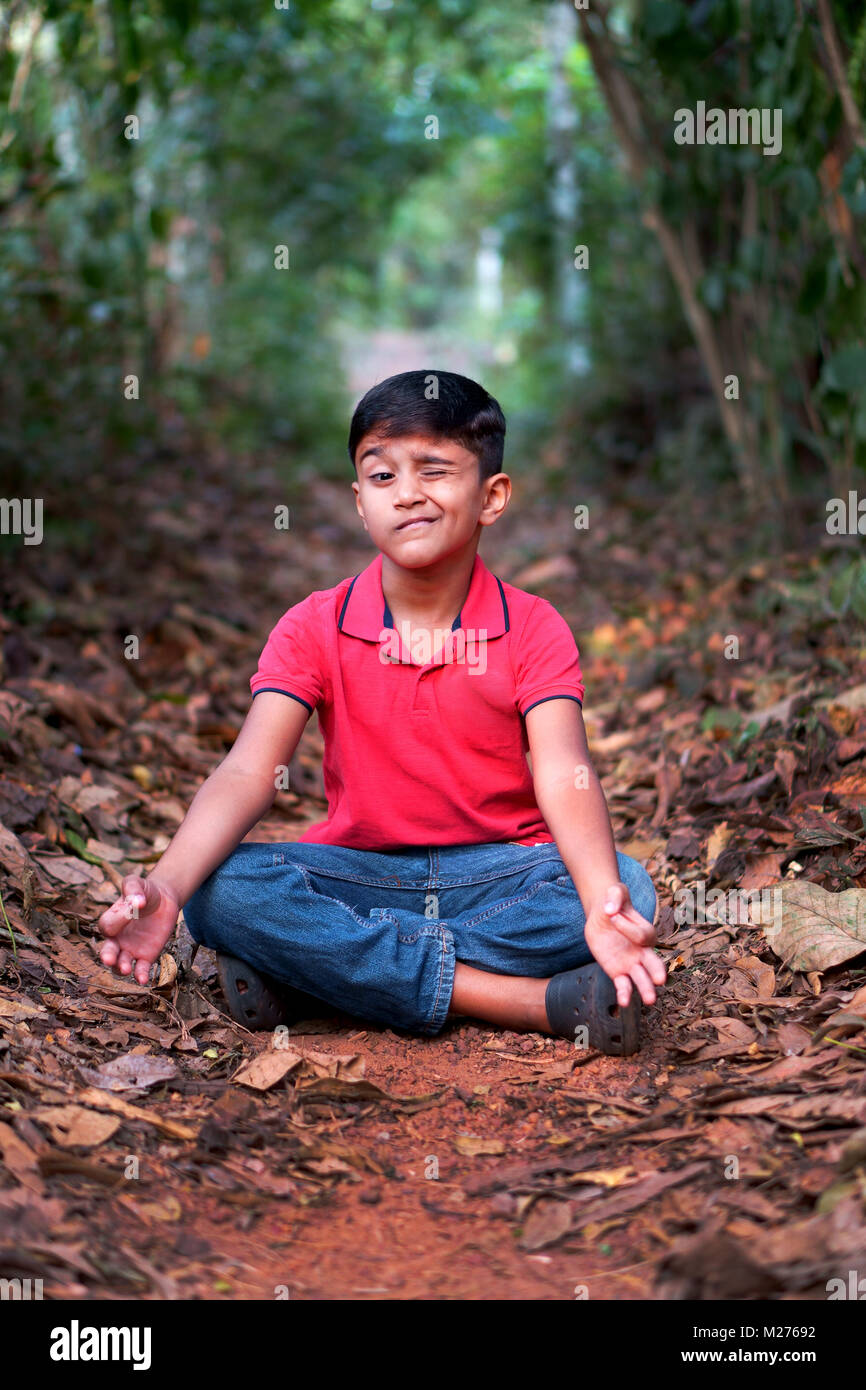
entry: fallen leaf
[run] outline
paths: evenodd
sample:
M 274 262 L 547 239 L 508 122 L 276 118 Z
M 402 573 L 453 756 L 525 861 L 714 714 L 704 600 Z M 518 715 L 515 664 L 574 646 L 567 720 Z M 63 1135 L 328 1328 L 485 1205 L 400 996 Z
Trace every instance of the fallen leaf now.
M 73 856 L 51 855 L 47 854 L 34 855 L 34 857 L 52 879 L 69 886 L 88 884 L 96 885 L 102 882 L 104 877 L 102 869 Z
M 750 893 L 754 891 L 773 886 L 780 880 L 782 872 L 783 853 L 772 851 L 747 859 L 746 867 L 737 886 L 744 891 Z
M 504 1143 L 497 1139 L 487 1139 L 479 1137 L 466 1135 L 458 1135 L 455 1140 L 455 1147 L 458 1153 L 469 1156 L 486 1155 L 503 1155 L 506 1151 Z
M 853 888 L 841 893 L 831 893 L 811 882 L 786 880 L 775 887 L 773 904 L 757 903 L 753 911 L 773 952 L 791 969 L 802 971 L 823 971 L 850 959 L 866 950 L 866 889 Z
M 604 1187 L 615 1187 L 639 1180 L 640 1176 L 631 1165 L 613 1169 L 594 1169 L 584 1170 L 569 1177 L 569 1183 L 590 1183 Z
M 785 1056 L 797 1055 L 803 1052 L 811 1040 L 811 1036 L 807 1029 L 795 1023 L 786 1022 L 779 1027 L 776 1033 L 776 1043 Z
M 173 1194 L 168 1194 L 162 1198 L 153 1200 L 141 1200 L 128 1195 L 117 1199 L 132 1212 L 144 1221 L 172 1222 L 179 1221 L 183 1215 L 183 1210 L 179 1201 Z
M 262 1051 L 239 1069 L 232 1078 L 233 1083 L 244 1085 L 260 1091 L 266 1090 L 277 1084 L 284 1076 L 302 1063 L 303 1059 L 302 1055 L 290 1049 L 269 1048 Z
M 50 880 L 16 835 L 0 822 L 0 862 L 9 872 L 14 882 L 20 882 L 25 870 L 29 870 L 41 888 L 49 891 L 52 887 Z
M 159 1084 L 174 1077 L 178 1071 L 175 1062 L 169 1057 L 138 1054 L 134 1051 L 115 1058 L 95 1069 L 80 1067 L 78 1069 L 83 1078 L 92 1085 L 109 1091 L 140 1090 Z
M 77 1099 L 79 1103 L 95 1109 L 107 1110 L 129 1119 L 145 1122 L 170 1137 L 186 1140 L 196 1140 L 199 1132 L 197 1127 L 166 1118 L 153 1111 L 131 1104 L 115 1094 L 94 1089 L 88 1089 L 78 1095 Z
M 159 958 L 158 977 L 153 987 L 159 989 L 172 985 L 176 980 L 178 972 L 177 965 L 172 955 L 168 952 L 163 952 Z
M 45 1013 L 45 1009 L 31 1004 L 23 999 L 11 1000 L 0 998 L 0 1023 L 4 1018 L 14 1022 Z
M 733 1043 L 738 1042 L 743 1046 L 747 1046 L 756 1039 L 756 1033 L 743 1020 L 724 1016 L 720 1017 L 710 1017 L 706 1021 L 716 1028 L 720 1040 Z
M 104 1115 L 75 1104 L 41 1107 L 33 1112 L 34 1117 L 49 1129 L 53 1141 L 62 1147 L 94 1147 L 112 1136 L 120 1126 L 120 1121 L 117 1117 Z
M 338 1077 L 314 1077 L 299 1081 L 297 1088 L 299 1095 L 308 1098 L 385 1101 L 410 1113 L 427 1107 L 438 1099 L 441 1090 L 419 1095 L 396 1096 L 365 1079 L 354 1080 Z
M 39 1173 L 37 1156 L 10 1125 L 0 1122 L 0 1154 L 7 1169 L 23 1186 L 34 1192 L 42 1193 L 45 1188 Z
M 779 748 L 776 753 L 774 760 L 774 769 L 783 785 L 789 798 L 792 794 L 793 777 L 797 767 L 797 756 L 791 748 Z
M 121 980 L 99 960 L 87 946 L 70 941 L 55 935 L 50 941 L 51 955 L 66 971 L 77 979 L 83 979 L 98 986 L 100 991 L 109 995 L 137 993 L 141 994 L 149 992 L 147 987 L 139 985 L 133 979 Z
M 707 867 L 711 869 L 727 845 L 729 834 L 728 822 L 723 820 L 714 828 L 707 842 Z
M 537 1250 L 558 1241 L 572 1226 L 572 1206 L 569 1202 L 543 1198 L 535 1202 L 523 1224 L 523 1233 L 518 1243 L 522 1249 L 529 1251 Z

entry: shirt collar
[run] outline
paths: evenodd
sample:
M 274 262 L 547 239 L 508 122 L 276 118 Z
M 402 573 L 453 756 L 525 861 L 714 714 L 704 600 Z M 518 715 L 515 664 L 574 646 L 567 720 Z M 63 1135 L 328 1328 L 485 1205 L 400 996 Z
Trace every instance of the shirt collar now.
M 393 620 L 384 598 L 382 586 L 382 553 L 378 552 L 372 563 L 352 579 L 338 618 L 338 629 L 345 634 L 378 641 L 384 628 L 393 627 Z M 510 627 L 507 603 L 501 581 L 488 570 L 476 551 L 467 596 L 451 630 L 462 628 L 493 638 L 504 635 Z

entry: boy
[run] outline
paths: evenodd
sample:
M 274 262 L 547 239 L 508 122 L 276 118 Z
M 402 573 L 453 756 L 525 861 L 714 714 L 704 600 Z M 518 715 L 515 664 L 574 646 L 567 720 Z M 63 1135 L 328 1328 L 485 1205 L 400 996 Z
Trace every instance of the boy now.
M 506 424 L 498 403 L 477 383 L 454 373 L 412 371 L 372 387 L 355 409 L 349 437 L 357 510 L 378 554 L 365 570 L 290 607 L 271 631 L 250 684 L 253 702 L 231 751 L 196 794 L 184 822 L 147 879 L 124 878 L 123 895 L 100 918 L 103 963 L 144 983 L 176 925 L 180 907 L 194 939 L 217 950 L 220 979 L 233 1016 L 253 1029 L 316 1014 L 320 1002 L 415 1033 L 437 1034 L 449 1016 L 472 1016 L 509 1028 L 554 1033 L 612 1054 L 637 1050 L 641 1000 L 652 1005 L 666 972 L 654 950 L 655 891 L 644 867 L 615 849 L 605 798 L 588 753 L 582 715 L 583 684 L 575 638 L 554 606 L 496 578 L 476 554 L 482 528 L 496 523 L 511 498 L 511 480 L 501 469 Z M 240 843 L 273 802 L 278 774 L 289 762 L 314 707 L 322 727 L 328 816 L 291 844 Z

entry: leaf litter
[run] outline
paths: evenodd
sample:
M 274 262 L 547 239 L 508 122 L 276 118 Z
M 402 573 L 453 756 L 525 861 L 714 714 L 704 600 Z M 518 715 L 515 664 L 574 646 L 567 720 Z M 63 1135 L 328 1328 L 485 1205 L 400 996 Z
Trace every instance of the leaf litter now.
M 128 872 L 146 872 L 169 842 L 201 780 L 223 758 L 242 722 L 268 616 L 369 562 L 346 491 L 322 480 L 295 505 L 307 542 L 301 563 L 260 522 L 261 494 L 285 488 L 263 464 L 238 492 L 235 463 L 212 446 L 195 493 L 180 490 L 173 465 L 118 483 L 111 513 L 129 504 L 138 521 L 121 558 L 112 546 L 81 564 L 55 551 L 39 573 L 5 578 L 0 705 L 0 1273 L 44 1276 L 47 1298 L 260 1298 L 287 1284 L 295 1297 L 570 1297 L 577 1281 L 598 1297 L 699 1298 L 826 1297 L 826 1281 L 851 1268 L 866 1274 L 866 931 L 866 687 L 861 652 L 822 611 L 778 611 L 772 632 L 755 602 L 768 562 L 733 563 L 723 525 L 708 532 L 700 510 L 681 522 L 675 571 L 658 528 L 614 505 L 588 542 L 587 581 L 580 584 L 541 503 L 506 517 L 486 562 L 503 578 L 543 593 L 567 616 L 577 636 L 589 692 L 585 717 L 620 848 L 647 861 L 659 893 L 658 940 L 669 983 L 644 1018 L 642 1051 L 625 1060 L 575 1050 L 569 1042 L 453 1019 L 437 1038 L 414 1037 L 341 1015 L 298 1021 L 279 1042 L 234 1025 L 216 988 L 213 959 L 179 927 L 152 987 L 120 979 L 98 962 L 95 921 Z M 311 720 L 273 809 L 247 839 L 291 840 L 324 814 L 320 733 Z M 763 652 L 759 663 L 720 660 L 721 633 L 731 622 Z M 148 641 L 141 674 L 111 654 L 130 625 Z M 166 521 L 180 507 L 194 546 L 182 551 Z M 774 578 L 784 587 L 808 561 L 785 555 Z M 214 526 L 214 497 L 235 524 Z M 640 614 L 634 610 L 635 569 L 643 575 Z

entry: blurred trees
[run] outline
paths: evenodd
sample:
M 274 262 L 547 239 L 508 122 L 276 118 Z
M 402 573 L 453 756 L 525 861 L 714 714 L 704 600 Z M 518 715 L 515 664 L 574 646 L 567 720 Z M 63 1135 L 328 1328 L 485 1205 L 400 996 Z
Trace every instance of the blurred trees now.
M 792 446 L 799 444 L 829 464 L 833 486 L 841 491 L 853 483 L 852 464 L 866 465 L 866 138 L 855 91 L 863 90 L 866 18 L 859 3 L 830 5 L 829 0 L 723 0 L 719 3 L 645 0 L 621 35 L 613 32 L 610 7 L 599 4 L 580 12 L 581 30 L 642 204 L 642 220 L 657 236 L 697 344 L 744 487 L 754 502 L 786 498 Z M 678 112 L 699 109 L 708 113 L 749 107 L 773 113 L 759 143 L 711 143 L 677 144 L 674 135 Z
M 802 472 L 819 468 L 839 491 L 866 461 L 866 355 L 864 285 L 866 19 L 855 0 L 630 0 L 576 11 L 581 42 L 563 45 L 563 17 L 545 0 L 498 7 L 457 0 L 412 8 L 357 0 L 294 0 L 287 10 L 253 0 L 152 0 L 12 0 L 0 6 L 0 459 L 6 492 L 136 466 L 171 441 L 180 421 L 242 449 L 282 447 L 299 467 L 344 475 L 349 399 L 339 352 L 344 328 L 442 326 L 445 342 L 474 342 L 488 365 L 481 378 L 504 402 L 515 456 L 532 462 L 547 435 L 559 439 L 562 468 L 635 464 L 678 477 L 737 469 L 749 498 L 783 497 Z M 676 144 L 674 112 L 705 106 L 781 108 L 784 140 L 777 156 L 753 146 Z M 477 294 L 479 254 L 501 259 L 501 309 L 485 309 Z M 560 213 L 568 197 L 577 222 L 568 248 Z M 586 268 L 562 263 L 576 245 L 588 246 Z M 725 397 L 724 379 L 737 376 L 739 399 Z M 280 246 L 289 268 L 274 269 Z

